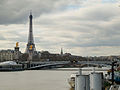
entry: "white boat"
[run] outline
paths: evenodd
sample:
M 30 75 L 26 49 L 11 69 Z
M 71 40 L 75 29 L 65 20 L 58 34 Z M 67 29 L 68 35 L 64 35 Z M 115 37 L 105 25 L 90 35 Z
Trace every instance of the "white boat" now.
M 17 64 L 16 62 L 12 61 L 4 61 L 6 62 L 1 62 L 0 65 L 0 71 L 17 71 L 24 70 L 22 68 L 22 64 Z

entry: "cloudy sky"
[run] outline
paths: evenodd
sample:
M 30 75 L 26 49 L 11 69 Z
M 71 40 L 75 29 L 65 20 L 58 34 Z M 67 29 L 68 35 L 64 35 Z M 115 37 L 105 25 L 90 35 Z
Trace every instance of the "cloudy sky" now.
M 16 42 L 19 42 L 21 52 L 25 52 L 26 45 L 28 38 L 29 22 L 29 18 L 28 18 L 30 10 L 32 10 L 33 15 L 34 19 L 33 20 L 34 40 L 38 51 L 44 51 L 46 50 L 51 52 L 52 53 L 60 53 L 60 48 L 62 47 L 64 51 L 64 52 L 71 53 L 74 55 L 89 56 L 113 55 L 120 55 L 120 5 L 120 1 L 118 0 L 0 0 L 0 49 L 13 49 L 15 45 Z

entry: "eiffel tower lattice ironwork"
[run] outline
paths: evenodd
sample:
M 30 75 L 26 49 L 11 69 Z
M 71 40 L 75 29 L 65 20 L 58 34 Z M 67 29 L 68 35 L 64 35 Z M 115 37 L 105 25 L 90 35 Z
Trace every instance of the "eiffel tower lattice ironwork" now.
M 31 12 L 30 11 L 29 22 L 29 32 L 28 41 L 25 53 L 29 53 L 27 54 L 32 53 L 33 55 L 36 50 L 34 42 L 33 33 L 32 23 L 32 19 L 33 17 Z

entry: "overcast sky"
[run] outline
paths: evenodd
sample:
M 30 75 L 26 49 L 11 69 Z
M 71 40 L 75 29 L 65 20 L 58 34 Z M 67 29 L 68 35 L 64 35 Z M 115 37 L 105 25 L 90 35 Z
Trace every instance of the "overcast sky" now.
M 114 55 L 120 55 L 120 5 L 120 1 L 118 0 L 0 0 L 0 49 L 13 49 L 15 45 L 16 42 L 19 42 L 20 48 L 20 49 L 23 53 L 25 50 L 28 38 L 29 24 L 29 18 L 28 18 L 30 10 L 32 10 L 33 18 L 33 22 L 34 26 L 33 27 L 34 39 L 37 51 L 44 51 L 46 50 L 51 52 L 52 53 L 60 53 L 60 49 L 63 48 L 65 54 L 66 52 L 74 54 L 72 55 L 89 56 L 93 56 Z

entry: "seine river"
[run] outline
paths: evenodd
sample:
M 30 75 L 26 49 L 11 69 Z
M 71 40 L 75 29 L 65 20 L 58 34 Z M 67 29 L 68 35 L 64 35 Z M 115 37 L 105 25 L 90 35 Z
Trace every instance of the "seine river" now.
M 30 71 L 26 71 L 10 72 L 0 72 L 0 90 L 71 90 L 67 80 L 68 80 L 68 79 L 73 72 L 77 72 L 75 71 L 65 71 L 59 70 L 61 71 L 51 70 L 34 70 Z

